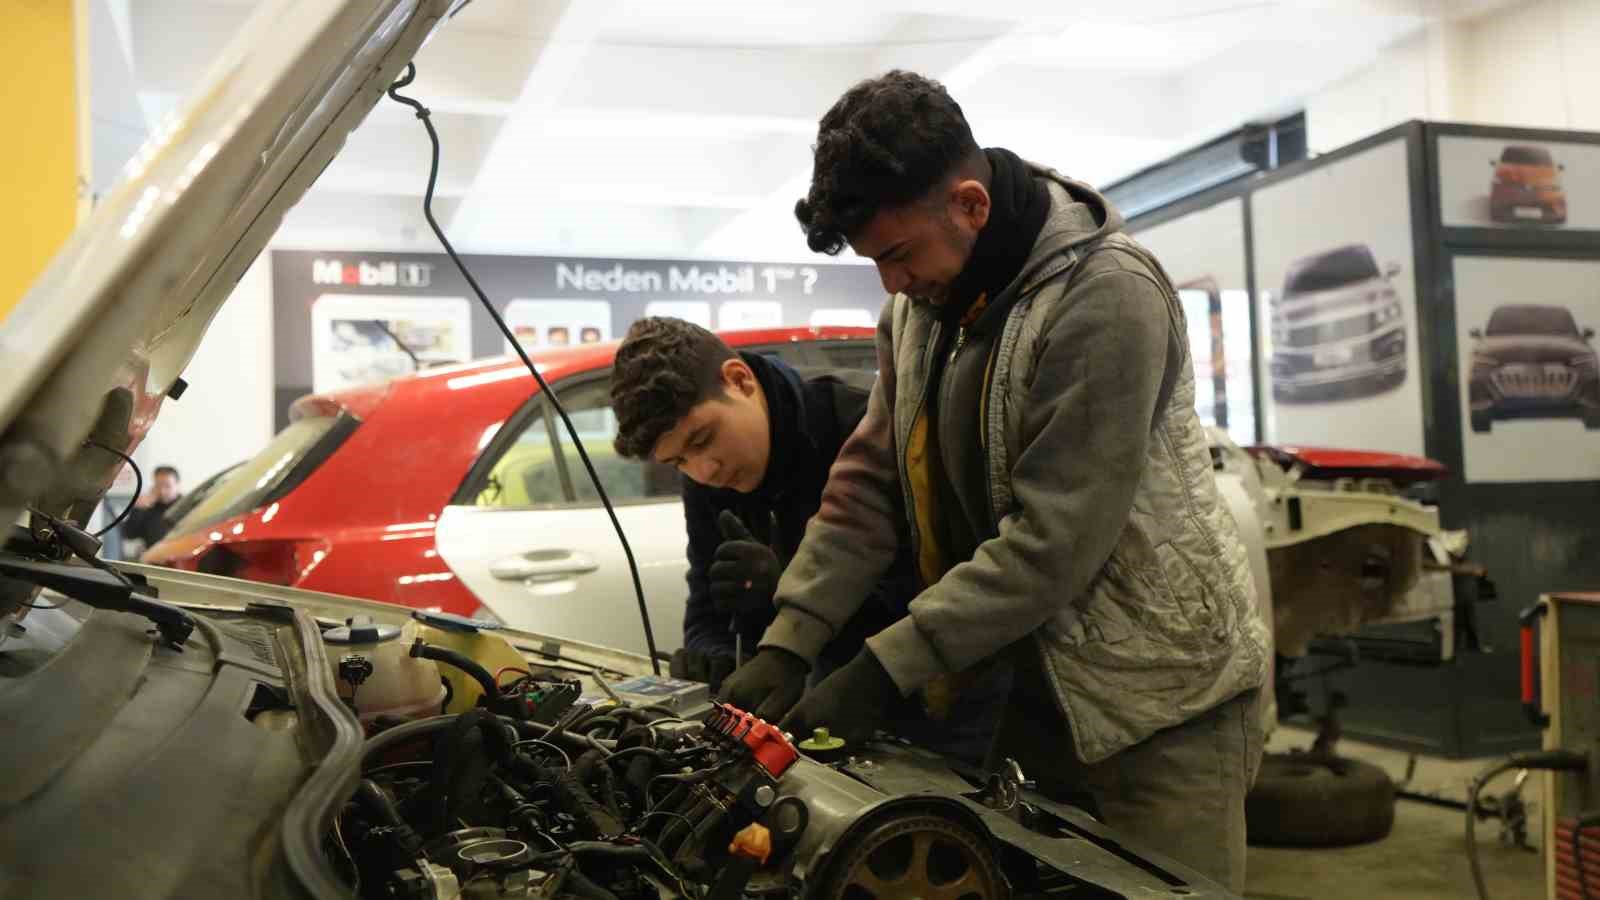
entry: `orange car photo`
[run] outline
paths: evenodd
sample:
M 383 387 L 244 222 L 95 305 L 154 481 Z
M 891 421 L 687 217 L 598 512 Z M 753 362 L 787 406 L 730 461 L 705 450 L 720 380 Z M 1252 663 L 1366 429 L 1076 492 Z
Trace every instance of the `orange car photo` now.
M 1490 193 L 1490 219 L 1496 223 L 1561 225 L 1567 221 L 1567 197 L 1559 177 L 1565 166 L 1556 163 L 1547 149 L 1532 145 L 1511 145 L 1504 148 L 1499 159 L 1489 161 L 1494 170 Z

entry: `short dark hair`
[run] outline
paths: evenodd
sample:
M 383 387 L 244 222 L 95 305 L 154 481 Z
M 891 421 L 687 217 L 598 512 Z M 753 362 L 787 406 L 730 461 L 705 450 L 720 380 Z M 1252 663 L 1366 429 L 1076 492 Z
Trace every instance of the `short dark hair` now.
M 881 209 L 901 207 L 920 199 L 963 163 L 981 152 L 960 107 L 939 82 L 911 72 L 895 70 L 851 87 L 820 120 L 811 185 L 807 196 L 796 203 L 795 212 L 813 251 L 834 255 L 844 248 L 846 240 L 869 222 Z
M 155 468 L 153 472 L 153 476 L 159 476 L 163 474 L 170 474 L 174 479 L 182 481 L 178 470 L 174 467 L 170 465 L 162 465 Z
M 618 455 L 636 459 L 648 457 L 656 443 L 695 406 L 722 391 L 721 364 L 737 355 L 725 342 L 704 327 L 677 318 L 648 316 L 633 323 L 617 351 L 610 386 L 611 405 L 618 421 L 618 432 L 613 444 Z

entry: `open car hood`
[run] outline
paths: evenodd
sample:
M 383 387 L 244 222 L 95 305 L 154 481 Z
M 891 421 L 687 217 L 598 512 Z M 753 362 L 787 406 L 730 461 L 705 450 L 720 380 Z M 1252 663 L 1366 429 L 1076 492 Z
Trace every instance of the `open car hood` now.
M 128 453 L 152 425 L 165 399 L 181 393 L 181 376 L 211 320 L 282 221 L 447 13 L 452 0 L 278 0 L 259 7 L 176 116 L 160 126 L 129 163 L 119 184 L 80 227 L 0 327 L 0 350 L 7 362 L 7 377 L 0 381 L 0 514 L 9 525 L 30 508 L 84 522 L 111 483 L 123 461 L 90 441 Z

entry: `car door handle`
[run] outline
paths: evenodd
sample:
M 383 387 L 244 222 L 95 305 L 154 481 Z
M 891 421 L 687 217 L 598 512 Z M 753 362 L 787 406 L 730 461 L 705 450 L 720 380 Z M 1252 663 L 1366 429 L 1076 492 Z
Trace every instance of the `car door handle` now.
M 558 549 L 537 550 L 500 559 L 490 566 L 490 574 L 498 580 L 514 581 L 579 575 L 593 572 L 598 569 L 598 563 L 588 554 L 577 551 Z

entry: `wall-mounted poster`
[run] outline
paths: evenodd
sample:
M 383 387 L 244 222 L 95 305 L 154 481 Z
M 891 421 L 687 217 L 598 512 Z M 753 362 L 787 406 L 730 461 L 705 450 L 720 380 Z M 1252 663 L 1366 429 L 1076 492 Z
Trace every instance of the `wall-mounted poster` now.
M 323 294 L 312 305 L 313 390 L 319 393 L 383 380 L 434 366 L 468 360 L 472 357 L 471 309 L 466 298 L 337 294 Z
M 522 344 L 532 352 L 616 340 L 645 315 L 679 316 L 708 328 L 733 329 L 807 326 L 816 312 L 850 307 L 851 321 L 872 326 L 884 297 L 880 279 L 872 265 L 832 263 L 800 265 L 756 261 L 471 255 L 465 259 L 477 281 Z M 382 316 L 357 310 L 347 317 L 353 321 L 388 321 L 384 316 L 407 317 L 391 298 L 420 301 L 419 310 L 437 310 L 442 297 L 453 323 L 462 297 L 472 297 L 471 287 L 448 257 L 441 254 L 294 250 L 272 252 L 274 407 L 278 428 L 286 427 L 292 402 L 313 389 L 313 345 L 321 348 L 319 385 L 346 383 L 330 373 L 328 318 L 335 310 L 325 308 L 316 326 L 324 332 L 314 340 L 312 309 L 325 293 L 374 300 Z M 498 357 L 513 350 L 488 311 L 473 299 L 464 324 L 449 331 L 464 344 L 442 355 L 465 361 Z M 372 360 L 360 377 L 410 373 L 414 363 L 371 324 L 344 327 L 344 344 L 360 339 Z M 436 346 L 418 356 L 441 355 Z M 340 350 L 348 361 L 356 350 Z
M 1454 266 L 1465 476 L 1471 482 L 1567 481 L 1600 479 L 1600 365 L 1594 340 L 1600 325 L 1600 262 L 1486 257 L 1457 257 Z
M 855 327 L 874 328 L 878 323 L 878 315 L 872 311 L 864 308 L 845 308 L 829 307 L 813 310 L 810 315 L 807 323 L 812 327 Z
M 1259 296 L 1260 356 L 1264 363 L 1263 414 L 1267 441 L 1416 454 L 1424 452 L 1416 307 L 1406 142 L 1399 139 L 1263 188 L 1252 196 L 1255 272 Z
M 529 298 L 515 298 L 507 304 L 504 314 L 507 324 L 525 351 L 609 341 L 612 333 L 612 308 L 608 301 Z M 505 353 L 513 353 L 514 349 L 506 342 Z
M 783 322 L 783 305 L 775 301 L 762 301 L 741 300 L 724 302 L 720 305 L 717 312 L 717 330 L 732 330 L 782 327 Z
M 1187 320 L 1196 386 L 1196 407 L 1203 423 L 1224 427 L 1236 442 L 1248 444 L 1256 441 L 1249 301 L 1245 271 L 1245 251 L 1242 201 L 1235 198 L 1136 232 L 1134 236 L 1156 255 L 1178 287 Z
M 1445 226 L 1533 229 L 1567 228 L 1600 229 L 1600 145 L 1552 142 L 1530 139 L 1488 138 L 1445 135 L 1438 139 L 1441 219 Z
M 709 329 L 713 327 L 710 303 L 698 301 L 657 301 L 649 301 L 644 308 L 644 317 L 670 317 L 682 319 Z

